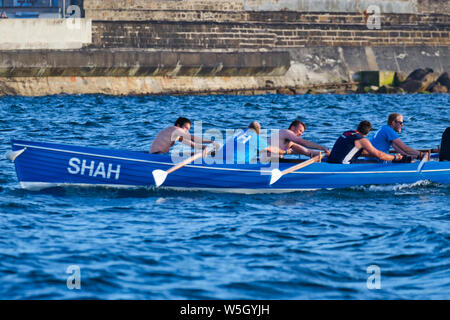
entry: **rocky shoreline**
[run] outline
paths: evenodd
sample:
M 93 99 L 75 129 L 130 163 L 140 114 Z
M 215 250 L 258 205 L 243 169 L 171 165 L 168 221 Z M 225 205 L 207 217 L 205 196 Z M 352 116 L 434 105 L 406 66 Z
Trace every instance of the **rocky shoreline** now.
M 416 69 L 407 76 L 400 72 L 395 72 L 393 79 L 391 82 L 379 85 L 373 83 L 361 82 L 358 86 L 357 93 L 380 93 L 384 94 L 395 93 L 446 93 L 450 92 L 450 80 L 448 72 L 445 72 L 441 74 L 434 72 L 430 67 L 425 69 Z
M 286 76 L 234 77 L 81 77 L 77 76 L 67 77 L 30 77 L 0 78 L 0 96 L 38 96 L 68 94 L 96 94 L 116 96 L 183 95 L 254 95 L 275 94 L 292 95 L 315 94 L 394 94 L 417 93 L 427 94 L 432 93 L 450 93 L 450 80 L 448 72 L 440 73 L 433 72 L 429 67 L 425 69 L 416 69 L 407 76 L 399 72 L 389 71 L 361 71 L 353 74 L 353 81 L 343 80 L 327 83 L 305 84 Z

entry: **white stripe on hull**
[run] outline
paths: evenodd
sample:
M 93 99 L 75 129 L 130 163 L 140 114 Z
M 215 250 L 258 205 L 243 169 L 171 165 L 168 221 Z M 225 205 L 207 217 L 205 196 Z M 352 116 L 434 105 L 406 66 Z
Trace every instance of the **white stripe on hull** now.
M 274 189 L 266 188 L 258 189 L 236 188 L 213 188 L 179 187 L 168 187 L 162 186 L 158 188 L 145 186 L 122 185 L 108 184 L 92 184 L 70 183 L 56 183 L 34 182 L 20 182 L 21 188 L 32 191 L 39 191 L 47 188 L 58 187 L 98 187 L 109 188 L 132 189 L 142 189 L 157 190 L 161 189 L 179 191 L 204 191 L 222 193 L 232 193 L 249 194 L 272 193 L 283 193 L 303 191 L 314 191 L 320 189 Z

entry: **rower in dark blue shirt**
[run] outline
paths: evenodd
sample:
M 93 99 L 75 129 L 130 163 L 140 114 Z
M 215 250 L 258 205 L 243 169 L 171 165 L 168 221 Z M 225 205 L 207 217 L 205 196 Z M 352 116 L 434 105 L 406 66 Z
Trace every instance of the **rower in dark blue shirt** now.
M 346 131 L 338 138 L 328 158 L 328 163 L 338 163 L 347 164 L 354 163 L 360 155 L 376 157 L 376 158 L 386 161 L 399 160 L 403 159 L 401 154 L 391 155 L 378 150 L 374 147 L 366 137 L 372 129 L 370 121 L 364 120 L 358 126 L 357 130 Z

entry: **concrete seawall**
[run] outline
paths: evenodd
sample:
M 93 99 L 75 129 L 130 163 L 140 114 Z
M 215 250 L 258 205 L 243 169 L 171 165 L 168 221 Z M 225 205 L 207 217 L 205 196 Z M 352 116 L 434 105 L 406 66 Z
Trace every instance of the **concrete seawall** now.
M 288 52 L 203 52 L 199 51 L 185 52 L 138 49 L 85 49 L 58 51 L 51 50 L 13 51 L 6 51 L 0 52 L 0 77 L 54 77 L 67 76 L 98 77 L 102 76 L 125 77 L 169 76 L 173 77 L 182 76 L 200 77 L 225 76 L 283 76 L 290 67 L 290 57 Z
M 224 93 L 255 93 L 291 91 L 297 93 L 306 92 L 308 88 L 347 88 L 353 84 L 356 73 L 362 70 L 391 70 L 407 74 L 417 68 L 427 67 L 439 72 L 450 71 L 450 17 L 448 0 L 360 0 L 356 1 L 344 0 L 291 1 L 285 0 L 232 0 L 225 2 L 214 0 L 163 1 L 149 0 L 84 0 L 86 18 L 78 20 L 0 20 L 0 33 L 6 40 L 0 44 L 0 94 L 36 95 L 66 93 L 141 94 Z M 372 5 L 378 6 L 381 14 L 379 26 L 368 25 L 369 15 L 365 11 Z
M 30 50 L 51 49 L 55 50 L 76 49 L 80 49 L 85 45 L 92 43 L 92 21 L 88 19 L 0 19 L 0 50 Z

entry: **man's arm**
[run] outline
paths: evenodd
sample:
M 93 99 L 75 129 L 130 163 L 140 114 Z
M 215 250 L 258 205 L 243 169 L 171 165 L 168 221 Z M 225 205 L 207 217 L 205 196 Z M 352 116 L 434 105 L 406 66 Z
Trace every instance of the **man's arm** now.
M 293 151 L 293 153 L 305 155 L 311 157 L 315 156 L 319 154 L 319 152 L 317 151 L 310 150 L 306 148 L 299 144 L 293 143 L 290 144 L 290 149 L 294 150 Z M 328 153 L 327 154 L 328 156 Z
M 374 147 L 373 146 L 368 139 L 367 140 L 366 138 L 355 141 L 355 146 L 359 148 L 363 148 L 367 153 L 370 157 L 371 156 L 375 157 L 381 160 L 387 161 L 398 160 L 402 159 L 402 155 L 399 154 L 395 155 L 390 155 L 378 150 Z
M 285 151 L 281 149 L 278 147 L 271 145 L 263 149 L 263 151 L 271 153 L 278 154 L 282 155 L 287 154 L 287 151 Z
M 184 144 L 196 149 L 200 149 L 204 148 L 203 143 L 212 143 L 214 142 L 204 139 L 191 135 L 188 133 L 180 129 L 176 129 L 172 134 L 171 141 L 175 142 L 178 141 L 182 142 Z
M 190 139 L 195 143 L 200 144 L 207 144 L 214 143 L 214 141 L 209 140 L 201 138 L 202 137 L 193 136 L 195 135 L 190 135 Z
M 287 135 L 287 139 L 298 144 L 307 148 L 312 149 L 321 150 L 327 153 L 329 153 L 330 150 L 327 148 L 323 146 L 308 140 L 307 140 L 295 135 L 292 131 L 288 130 L 286 133 Z
M 419 158 L 421 154 L 420 151 L 414 149 L 409 147 L 402 142 L 400 138 L 393 140 L 392 145 L 395 150 L 396 151 L 404 155 L 406 155 L 411 156 L 415 158 Z

